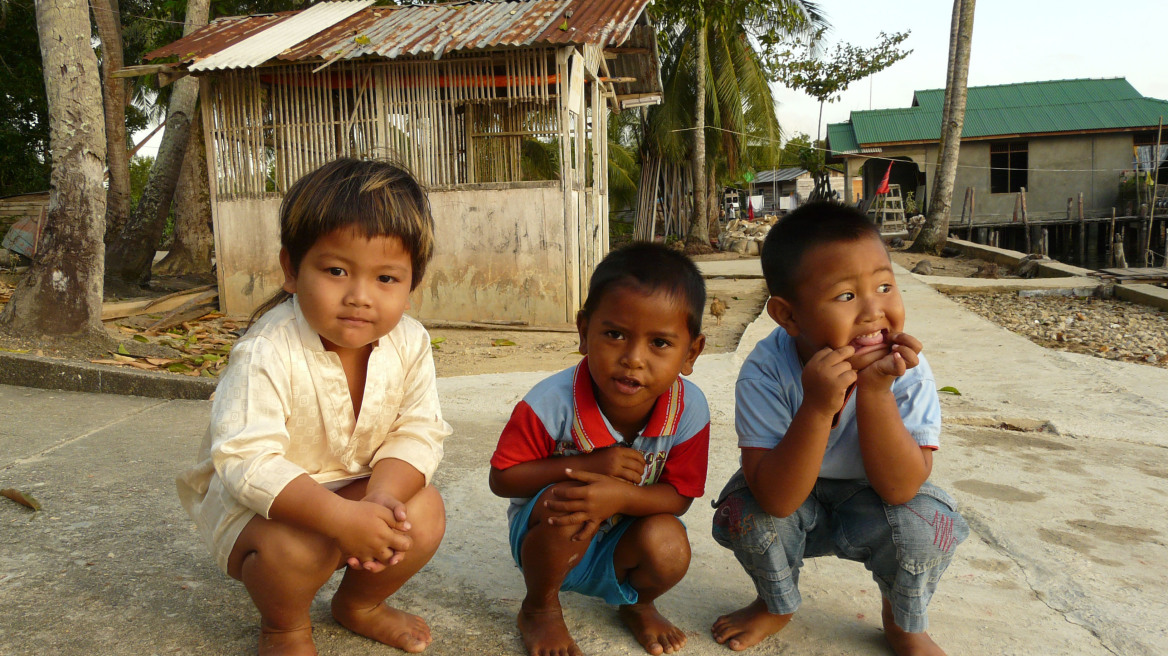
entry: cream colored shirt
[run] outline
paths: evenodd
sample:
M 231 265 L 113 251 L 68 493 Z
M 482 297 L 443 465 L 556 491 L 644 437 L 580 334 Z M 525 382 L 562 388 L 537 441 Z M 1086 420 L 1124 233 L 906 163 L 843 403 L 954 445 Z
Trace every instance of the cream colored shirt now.
M 200 447 L 197 466 L 178 476 L 178 495 L 223 571 L 238 535 L 255 514 L 267 517 L 274 499 L 288 483 L 305 472 L 321 484 L 369 475 L 377 461 L 391 457 L 407 462 L 424 475 L 428 484 L 443 455 L 443 440 L 452 430 L 441 416 L 429 336 L 420 323 L 405 315 L 394 329 L 376 343 L 369 358 L 361 413 L 356 421 L 344 371 L 337 355 L 324 349 L 318 334 L 308 325 L 295 298 L 265 313 L 233 348 L 229 364 L 215 392 L 209 428 Z

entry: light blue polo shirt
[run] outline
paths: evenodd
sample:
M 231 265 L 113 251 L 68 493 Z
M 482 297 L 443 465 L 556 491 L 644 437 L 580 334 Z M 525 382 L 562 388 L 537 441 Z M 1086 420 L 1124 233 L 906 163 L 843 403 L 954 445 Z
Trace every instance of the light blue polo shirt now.
M 735 422 L 740 448 L 771 449 L 781 441 L 803 400 L 802 369 L 795 341 L 779 326 L 770 335 L 759 342 L 743 364 L 737 380 L 735 393 L 736 403 Z M 939 399 L 932 371 L 922 354 L 919 364 L 894 381 L 892 387 L 902 419 L 910 435 L 923 447 L 936 449 L 939 445 L 941 418 Z M 831 431 L 819 474 L 822 479 L 867 479 L 859 446 L 855 394 L 850 394 L 835 425 Z

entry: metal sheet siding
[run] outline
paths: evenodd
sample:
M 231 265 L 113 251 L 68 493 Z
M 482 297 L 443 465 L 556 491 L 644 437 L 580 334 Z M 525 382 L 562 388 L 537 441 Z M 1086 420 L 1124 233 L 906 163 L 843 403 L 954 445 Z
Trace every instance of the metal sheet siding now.
M 462 4 L 390 7 L 368 7 L 372 0 L 361 0 L 356 12 L 349 9 L 355 2 L 323 2 L 303 11 L 221 19 L 172 44 L 145 55 L 147 60 L 176 55 L 184 62 L 194 62 L 190 70 L 257 66 L 274 57 L 284 61 L 353 59 L 373 55 L 389 58 L 430 55 L 437 59 L 451 51 L 567 44 L 597 43 L 603 46 L 624 44 L 650 0 L 531 0 L 524 2 L 477 2 Z M 285 32 L 276 32 L 274 28 L 294 20 L 295 28 L 284 25 Z
M 191 71 L 211 70 L 231 68 L 247 68 L 259 65 L 323 29 L 333 25 L 372 4 L 374 0 L 343 0 L 336 2 L 330 2 L 317 4 L 206 57 L 190 66 Z

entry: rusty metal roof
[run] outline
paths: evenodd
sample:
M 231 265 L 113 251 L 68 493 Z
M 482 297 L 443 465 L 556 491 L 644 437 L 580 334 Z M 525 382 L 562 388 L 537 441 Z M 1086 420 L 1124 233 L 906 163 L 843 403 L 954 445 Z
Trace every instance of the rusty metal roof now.
M 324 2 L 310 7 L 274 24 L 270 25 L 260 33 L 255 34 L 218 51 L 213 54 L 194 63 L 189 67 L 191 71 L 210 70 L 232 68 L 245 68 L 257 66 L 328 27 L 343 21 L 363 9 L 373 4 L 374 0 L 349 0 L 337 2 Z
M 620 45 L 627 41 L 649 0 L 528 0 L 524 1 L 478 1 L 408 6 L 378 6 L 364 8 L 337 22 L 319 22 L 296 43 L 288 43 L 288 36 L 278 42 L 283 48 L 273 56 L 280 61 L 331 61 L 371 56 L 389 58 L 429 56 L 436 59 L 452 51 L 524 47 L 528 46 L 594 43 L 603 46 Z M 321 3 L 303 11 L 217 19 L 187 37 L 145 55 L 146 60 L 175 56 L 192 71 L 213 68 L 240 68 L 257 66 L 273 58 L 270 54 L 261 61 L 255 61 L 273 49 L 270 39 L 276 27 L 300 14 L 338 3 Z M 222 56 L 229 47 L 248 56 L 229 58 Z

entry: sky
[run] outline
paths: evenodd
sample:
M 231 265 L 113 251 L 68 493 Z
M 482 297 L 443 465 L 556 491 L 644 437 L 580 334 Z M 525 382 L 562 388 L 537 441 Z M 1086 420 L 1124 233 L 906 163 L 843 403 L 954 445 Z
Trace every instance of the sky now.
M 977 0 L 968 81 L 969 87 L 1036 81 L 1085 78 L 1125 78 L 1144 96 L 1168 100 L 1168 63 L 1162 59 L 1163 41 L 1157 27 L 1168 24 L 1168 1 L 1152 0 L 1099 2 L 1043 0 Z M 842 41 L 865 47 L 875 46 L 879 33 L 912 30 L 902 47 L 914 50 L 909 56 L 874 76 L 854 83 L 837 102 L 823 105 L 823 125 L 846 121 L 853 110 L 909 107 L 915 90 L 944 88 L 952 13 L 951 0 L 817 0 L 832 27 L 826 36 L 829 42 Z M 786 137 L 805 132 L 815 138 L 819 103 L 802 92 L 775 85 L 774 91 L 780 124 Z
M 1142 95 L 1168 100 L 1168 63 L 1160 59 L 1163 39 L 1159 28 L 1168 24 L 1168 0 L 1138 0 L 1105 2 L 1078 0 L 978 0 L 976 6 L 968 86 L 979 86 L 1060 79 L 1125 77 Z M 837 40 L 868 48 L 876 44 L 879 32 L 912 31 L 902 47 L 914 50 L 909 56 L 874 76 L 854 83 L 836 102 L 824 105 L 823 124 L 846 121 L 851 110 L 909 107 L 914 90 L 944 88 L 952 5 L 950 0 L 817 0 L 832 27 L 827 34 L 827 51 Z M 802 92 L 775 86 L 779 122 L 786 136 L 804 133 L 815 136 L 819 103 Z M 153 157 L 161 137 L 161 132 L 139 152 Z

